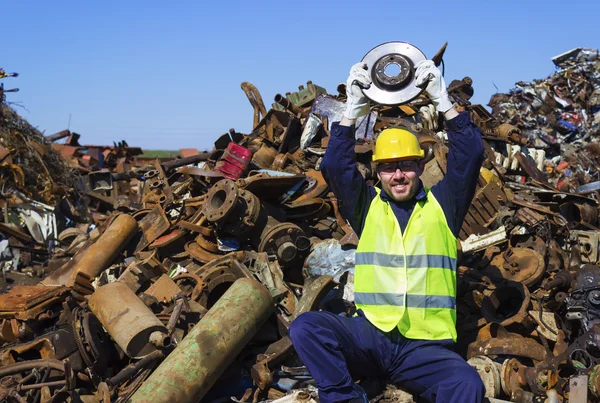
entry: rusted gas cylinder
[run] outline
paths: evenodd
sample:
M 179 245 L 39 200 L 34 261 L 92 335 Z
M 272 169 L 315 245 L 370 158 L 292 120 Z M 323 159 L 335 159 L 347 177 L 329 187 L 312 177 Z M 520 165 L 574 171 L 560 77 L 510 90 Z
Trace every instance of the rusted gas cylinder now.
M 125 283 L 114 282 L 98 288 L 91 296 L 88 301 L 89 308 L 99 320 L 103 326 L 120 348 L 131 358 L 140 358 L 154 351 L 156 346 L 169 345 L 166 328 L 162 323 Z
M 272 297 L 265 287 L 256 280 L 245 278 L 236 280 L 233 284 L 174 350 L 152 374 L 132 397 L 130 402 L 134 403 L 149 402 L 153 403 L 182 402 L 193 402 L 200 401 L 210 389 L 270 315 L 273 309 Z
M 79 272 L 86 274 L 92 279 L 96 277 L 110 266 L 119 253 L 121 253 L 138 230 L 138 225 L 136 220 L 128 214 L 120 214 L 110 225 L 102 235 L 88 248 L 82 252 L 83 256 L 76 265 L 73 272 L 74 276 Z

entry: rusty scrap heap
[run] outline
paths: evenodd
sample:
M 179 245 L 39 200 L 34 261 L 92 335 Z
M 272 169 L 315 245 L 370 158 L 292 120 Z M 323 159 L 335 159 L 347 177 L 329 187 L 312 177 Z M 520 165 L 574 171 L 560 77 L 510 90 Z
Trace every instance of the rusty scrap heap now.
M 67 145 L 47 145 L 62 135 L 40 141 L 24 136 L 20 143 L 3 143 L 3 221 L 1 225 L 4 271 L 45 275 L 38 285 L 7 284 L 0 298 L 0 400 L 23 402 L 125 402 L 266 401 L 313 401 L 318 398 L 311 376 L 295 355 L 288 334 L 289 325 L 300 313 L 321 308 L 342 314 L 351 314 L 353 250 L 358 241 L 318 169 L 327 146 L 331 123 L 340 119 L 344 109 L 345 87 L 341 84 L 335 97 L 310 81 L 297 92 L 278 95 L 268 112 L 256 87 L 241 83 L 254 110 L 253 132 L 245 135 L 232 130 L 216 140 L 214 150 L 167 162 L 135 163 L 136 150 L 125 145 L 81 147 L 69 132 Z M 597 127 L 600 108 L 600 64 L 597 51 L 582 49 L 554 58 L 560 69 L 550 79 L 518 84 L 516 90 L 492 97 L 493 114 L 469 101 L 474 92 L 470 78 L 453 81 L 447 90 L 459 107 L 469 112 L 484 134 L 487 158 L 480 174 L 476 194 L 460 233 L 461 246 L 457 308 L 460 351 L 485 381 L 487 396 L 521 402 L 568 400 L 574 402 L 600 401 L 600 296 Z M 386 126 L 405 125 L 416 131 L 429 159 L 422 180 L 429 187 L 445 176 L 447 147 L 443 123 L 425 95 L 399 107 L 373 105 L 371 114 L 358 122 L 356 136 L 357 167 L 372 185 L 377 179 L 371 160 L 372 139 Z M 62 182 L 49 174 L 42 182 L 21 182 L 29 160 L 18 157 L 24 148 L 46 162 L 53 149 L 67 157 L 60 162 L 82 174 L 74 188 L 88 212 L 53 226 L 55 232 L 39 231 L 48 225 L 20 225 L 10 198 L 26 194 L 30 204 L 42 202 L 57 206 L 60 200 L 47 198 Z M 411 401 L 411 397 L 379 380 L 361 379 L 374 401 Z M 45 250 L 43 262 L 15 258 L 18 251 Z M 99 162 L 112 155 L 108 170 Z M 3 131 L 12 117 L 3 115 Z M 19 207 L 23 216 L 35 210 Z

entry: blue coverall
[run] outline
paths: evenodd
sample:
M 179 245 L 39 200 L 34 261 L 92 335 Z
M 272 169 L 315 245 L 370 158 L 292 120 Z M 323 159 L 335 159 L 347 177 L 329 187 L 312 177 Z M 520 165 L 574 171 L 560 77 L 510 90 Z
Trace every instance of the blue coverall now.
M 319 391 L 320 403 L 339 402 L 366 402 L 364 391 L 353 382 L 353 377 L 358 378 L 365 376 L 384 378 L 425 400 L 441 402 L 481 402 L 485 393 L 483 383 L 475 370 L 453 351 L 454 344 L 452 340 L 435 341 L 407 339 L 396 329 L 388 333 L 384 333 L 371 324 L 360 311 L 352 318 L 322 311 L 304 313 L 293 321 L 290 328 L 290 336 L 296 351 L 314 378 Z M 447 122 L 449 145 L 446 176 L 431 189 L 443 209 L 450 229 L 457 237 L 473 197 L 484 153 L 480 130 L 470 121 L 467 111 Z M 321 167 L 323 175 L 339 201 L 343 213 L 360 237 L 369 206 L 374 197 L 378 197 L 374 188 L 367 185 L 356 166 L 354 128 L 333 123 L 331 137 Z M 427 197 L 421 181 L 416 196 L 407 202 L 394 202 L 382 191 L 379 196 L 390 203 L 403 232 L 417 201 Z

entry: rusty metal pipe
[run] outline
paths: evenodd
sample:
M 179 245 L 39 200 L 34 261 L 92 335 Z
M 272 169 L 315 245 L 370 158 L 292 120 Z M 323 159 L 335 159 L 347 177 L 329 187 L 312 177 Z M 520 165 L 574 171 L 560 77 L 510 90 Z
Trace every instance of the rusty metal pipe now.
M 167 330 L 162 323 L 134 292 L 126 284 L 119 282 L 113 282 L 97 289 L 88 300 L 89 308 L 99 320 L 103 326 L 119 346 L 131 358 L 142 357 L 156 350 L 151 344 L 160 344 L 154 340 L 162 340 L 168 346 Z
M 150 402 L 154 403 L 181 402 L 195 402 L 201 400 L 270 315 L 273 309 L 273 300 L 266 288 L 256 280 L 245 278 L 236 280 L 233 284 L 182 341 L 178 346 L 160 365 L 131 398 L 131 403 Z
M 141 360 L 129 365 L 122 370 L 116 375 L 111 378 L 107 381 L 112 387 L 120 385 L 123 382 L 129 379 L 134 375 L 141 369 L 146 367 L 158 360 L 164 358 L 164 353 L 158 350 L 154 352 L 149 354 L 143 358 Z
M 81 252 L 83 255 L 73 269 L 73 282 L 79 272 L 86 274 L 93 279 L 107 269 L 117 256 L 127 245 L 138 230 L 138 226 L 137 222 L 132 216 L 125 214 L 120 214 L 110 225 L 94 244 Z
M 0 368 L 0 377 L 2 377 L 18 373 L 24 371 L 30 370 L 35 368 L 38 369 L 47 367 L 61 371 L 64 371 L 64 365 L 61 361 L 53 359 L 41 359 L 39 360 L 32 360 L 26 361 L 21 363 L 13 364 Z
M 20 386 L 20 390 L 26 391 L 24 390 L 38 389 L 42 388 L 46 386 L 51 387 L 57 386 L 61 386 L 66 384 L 66 380 L 61 380 L 57 381 L 47 382 L 36 384 L 26 385 Z
M 304 113 L 302 109 L 294 104 L 282 95 L 281 94 L 277 94 L 274 99 L 275 102 L 280 104 L 293 113 L 303 115 Z

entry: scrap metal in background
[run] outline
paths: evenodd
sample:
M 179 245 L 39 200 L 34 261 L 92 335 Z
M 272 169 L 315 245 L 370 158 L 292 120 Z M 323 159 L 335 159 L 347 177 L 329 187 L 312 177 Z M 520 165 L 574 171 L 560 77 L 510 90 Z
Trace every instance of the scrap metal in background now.
M 231 129 L 217 139 L 211 152 L 185 151 L 179 159 L 143 159 L 142 150 L 122 142 L 109 146 L 79 144 L 80 135 L 67 130 L 45 137 L 3 103 L 0 121 L 0 179 L 2 183 L 0 241 L 3 271 L 0 300 L 0 400 L 21 402 L 82 401 L 88 402 L 163 401 L 250 401 L 310 402 L 318 399 L 313 379 L 294 353 L 288 334 L 290 323 L 303 312 L 321 308 L 340 314 L 351 314 L 353 250 L 358 240 L 319 171 L 333 122 L 343 114 L 346 88 L 342 83 L 334 96 L 310 81 L 293 93 L 279 94 L 268 111 L 256 86 L 241 83 L 254 111 L 252 133 L 244 134 Z M 600 243 L 599 239 L 600 161 L 600 63 L 597 50 L 578 48 L 553 58 L 558 70 L 549 78 L 519 84 L 507 94 L 495 94 L 490 101 L 491 110 L 470 103 L 474 82 L 468 77 L 450 82 L 448 92 L 459 109 L 468 111 L 484 135 L 486 155 L 473 201 L 460 232 L 458 307 L 459 351 L 481 375 L 489 397 L 520 402 L 549 401 L 600 401 Z M 370 185 L 378 180 L 370 157 L 374 139 L 385 127 L 403 125 L 416 132 L 428 158 L 422 181 L 429 187 L 443 178 L 447 169 L 445 127 L 428 98 L 411 84 L 415 63 L 425 56 L 410 44 L 395 42 L 378 46 L 364 57 L 374 77 L 373 101 L 371 113 L 356 124 L 357 167 Z M 374 402 L 412 401 L 410 394 L 365 378 L 360 382 Z M 396 75 L 385 75 L 390 63 L 406 67 Z M 439 66 L 446 45 L 432 58 Z

